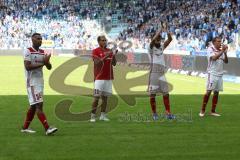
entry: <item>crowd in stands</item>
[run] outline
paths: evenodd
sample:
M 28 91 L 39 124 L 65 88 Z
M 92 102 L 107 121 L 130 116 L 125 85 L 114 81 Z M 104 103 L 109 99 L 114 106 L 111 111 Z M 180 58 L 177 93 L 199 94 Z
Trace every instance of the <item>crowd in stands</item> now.
M 0 48 L 22 48 L 30 44 L 30 37 L 32 33 L 37 32 L 42 33 L 44 39 L 54 41 L 54 47 L 61 48 L 68 48 L 91 49 L 97 46 L 96 37 L 101 34 L 106 34 L 101 23 L 105 24 L 111 22 L 112 15 L 118 13 L 118 19 L 120 23 L 127 24 L 127 28 L 122 31 L 116 39 L 117 42 L 124 40 L 131 40 L 135 49 L 141 48 L 146 49 L 152 37 L 162 22 L 167 23 L 176 43 L 173 43 L 170 47 L 186 50 L 200 50 L 205 49 L 209 41 L 215 36 L 220 35 L 224 37 L 225 43 L 231 43 L 235 44 L 236 36 L 240 30 L 240 0 L 147 0 L 23 0 L 19 1 L 9 0 L 2 0 L 0 3 Z M 100 21 L 104 18 L 107 21 Z M 164 37 L 166 33 L 161 34 Z
M 125 7 L 124 13 L 126 14 L 123 16 L 128 18 L 128 28 L 126 29 L 120 34 L 119 39 L 129 39 L 137 41 L 141 46 L 145 47 L 145 42 L 151 38 L 159 27 L 161 22 L 167 23 L 169 27 L 169 31 L 172 32 L 177 41 L 178 42 L 174 44 L 179 48 L 187 50 L 198 50 L 205 49 L 208 44 L 208 42 L 212 40 L 212 38 L 218 35 L 224 37 L 225 43 L 231 43 L 235 44 L 236 36 L 240 30 L 240 0 L 190 0 L 178 0 L 167 1 L 166 4 L 160 4 L 158 0 L 139 0 L 135 3 L 129 4 Z
M 18 1 L 9 0 L 1 4 L 0 5 L 1 8 L 0 13 L 0 48 L 22 48 L 31 44 L 30 37 L 32 33 L 37 32 L 41 33 L 43 35 L 43 39 L 48 40 L 54 41 L 54 47 L 65 48 L 86 48 L 90 49 L 97 45 L 96 38 L 97 35 L 103 34 L 103 30 L 97 21 L 91 20 L 89 19 L 94 19 L 94 12 L 88 12 L 91 8 L 84 8 L 84 6 L 80 6 L 78 1 L 65 1 L 55 0 L 51 1 L 47 0 L 34 0 L 30 1 L 26 0 Z M 87 0 L 85 5 L 88 6 Z

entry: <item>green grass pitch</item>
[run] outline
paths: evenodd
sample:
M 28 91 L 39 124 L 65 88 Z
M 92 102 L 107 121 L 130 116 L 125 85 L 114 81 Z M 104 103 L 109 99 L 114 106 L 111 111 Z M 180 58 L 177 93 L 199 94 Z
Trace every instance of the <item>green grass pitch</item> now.
M 202 95 L 205 91 L 205 79 L 168 73 L 167 78 L 174 87 L 173 91 L 170 93 L 172 112 L 181 115 L 185 115 L 184 120 L 169 121 L 163 120 L 156 122 L 137 121 L 131 120 L 122 120 L 121 117 L 126 113 L 133 115 L 140 113 L 146 115 L 150 115 L 150 109 L 148 98 L 141 98 L 137 99 L 137 105 L 131 108 L 120 99 L 119 106 L 109 114 L 111 122 L 97 122 L 94 124 L 87 122 L 66 122 L 58 119 L 54 112 L 54 107 L 57 102 L 66 98 L 70 98 L 74 100 L 71 112 L 79 112 L 90 108 L 92 99 L 82 97 L 67 95 L 63 95 L 52 90 L 48 84 L 48 79 L 52 71 L 44 70 L 45 74 L 45 83 L 44 108 L 49 122 L 60 129 L 54 136 L 45 136 L 43 128 L 36 117 L 30 127 L 38 132 L 33 135 L 21 134 L 20 129 L 23 123 L 28 105 L 24 78 L 23 61 L 21 56 L 2 56 L 0 59 L 1 87 L 0 92 L 0 160 L 31 160 L 35 159 L 40 160 L 94 160 L 113 160 L 117 159 L 128 160 L 148 160 L 146 159 L 167 160 L 237 160 L 240 155 L 240 119 L 239 115 L 240 111 L 240 85 L 231 83 L 224 82 L 224 92 L 220 93 L 220 97 L 217 109 L 222 115 L 221 117 L 213 117 L 207 116 L 203 118 L 197 117 L 199 112 L 202 100 Z M 78 85 L 82 72 L 77 69 L 71 73 L 65 83 Z M 63 57 L 52 57 L 53 70 L 68 59 Z M 157 97 L 158 111 L 163 113 L 162 97 Z M 211 99 L 207 109 L 209 111 L 211 107 Z

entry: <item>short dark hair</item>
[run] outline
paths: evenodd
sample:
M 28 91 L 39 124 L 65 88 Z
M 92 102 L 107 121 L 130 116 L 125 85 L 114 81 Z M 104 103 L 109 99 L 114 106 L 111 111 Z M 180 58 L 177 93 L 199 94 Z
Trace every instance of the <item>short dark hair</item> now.
M 212 43 L 213 43 L 218 39 L 222 39 L 222 37 L 221 36 L 217 36 L 212 39 Z
M 40 36 L 42 35 L 39 33 L 33 33 L 31 37 L 33 37 L 37 35 L 41 35 Z
M 97 39 L 98 42 L 102 40 L 100 39 L 106 36 L 102 35 L 100 36 L 98 36 Z

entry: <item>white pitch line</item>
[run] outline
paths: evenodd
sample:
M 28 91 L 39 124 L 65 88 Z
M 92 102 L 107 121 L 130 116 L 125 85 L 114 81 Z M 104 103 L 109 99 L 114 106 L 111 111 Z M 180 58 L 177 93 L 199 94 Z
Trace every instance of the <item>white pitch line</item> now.
M 196 83 L 194 82 L 196 81 L 187 79 L 179 78 L 171 78 L 173 77 L 169 78 L 170 79 L 180 80 L 189 82 Z
M 193 83 L 197 83 L 195 81 L 187 79 L 181 78 L 168 78 L 171 79 L 180 80 Z M 237 91 L 240 91 L 240 89 L 231 87 L 224 87 L 224 88 Z
M 196 81 L 192 80 L 190 80 L 182 78 L 172 78 L 172 79 L 185 81 L 194 83 L 198 83 Z M 240 89 L 231 87 L 224 87 L 224 88 L 237 91 L 240 91 Z M 169 79 L 171 79 L 170 77 Z
M 240 89 L 235 88 L 231 87 L 223 87 L 225 88 L 237 91 L 240 91 Z

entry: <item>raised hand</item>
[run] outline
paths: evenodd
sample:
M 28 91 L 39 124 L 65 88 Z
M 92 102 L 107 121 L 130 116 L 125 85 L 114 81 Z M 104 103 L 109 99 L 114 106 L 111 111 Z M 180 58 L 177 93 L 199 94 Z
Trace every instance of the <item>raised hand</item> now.
M 162 25 L 163 31 L 168 32 L 168 23 L 167 22 L 163 22 Z
M 117 48 L 116 50 L 113 50 L 113 55 L 116 55 L 118 52 Z
M 105 51 L 105 56 L 106 58 L 110 56 L 112 52 L 111 50 L 106 52 Z
M 226 52 L 228 50 L 228 46 L 227 45 L 223 45 L 222 47 L 222 51 Z
M 47 64 L 49 64 L 50 59 L 51 55 L 52 54 L 46 54 L 44 57 L 44 62 L 45 66 Z

